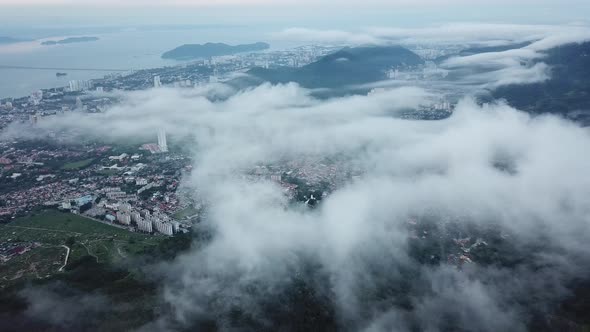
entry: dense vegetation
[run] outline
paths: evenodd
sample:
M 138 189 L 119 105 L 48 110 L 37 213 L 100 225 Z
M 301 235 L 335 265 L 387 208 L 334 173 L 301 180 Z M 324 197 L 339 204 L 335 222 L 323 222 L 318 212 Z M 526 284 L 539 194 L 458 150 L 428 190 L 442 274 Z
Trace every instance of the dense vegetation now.
M 166 309 L 159 307 L 158 297 L 161 284 L 146 275 L 145 271 L 165 260 L 172 260 L 179 254 L 189 249 L 193 239 L 189 233 L 163 239 L 157 245 L 146 247 L 139 253 L 127 260 L 118 262 L 106 261 L 98 261 L 95 256 L 83 255 L 71 261 L 66 267 L 64 272 L 55 274 L 48 278 L 23 281 L 0 289 L 0 331 L 10 331 L 40 330 L 47 331 L 81 330 L 124 331 L 138 328 L 164 314 Z M 56 302 L 53 307 L 47 308 L 43 306 L 44 297 Z M 63 310 L 72 310 L 69 317 L 61 317 Z M 137 242 L 141 239 L 129 238 L 129 242 Z M 72 245 L 75 240 L 68 238 L 67 243 Z M 53 316 L 62 318 L 57 321 L 53 320 Z
M 346 48 L 326 56 L 315 62 L 299 68 L 266 69 L 256 68 L 251 70 L 250 74 L 272 83 L 280 83 L 295 82 L 307 88 L 326 88 L 343 87 L 349 85 L 362 84 L 386 79 L 386 71 L 395 68 L 403 68 L 423 64 L 424 62 L 419 56 L 407 49 L 399 46 L 374 47 L 362 47 Z
M 569 44 L 551 49 L 546 52 L 546 56 L 536 61 L 543 62 L 551 66 L 551 78 L 544 82 L 530 84 L 502 86 L 493 92 L 492 97 L 506 99 L 510 104 L 517 108 L 533 113 L 549 113 L 560 114 L 580 121 L 586 124 L 590 124 L 590 42 L 579 44 Z
M 50 45 L 54 45 L 69 44 L 73 43 L 88 42 L 97 41 L 100 39 L 96 37 L 69 37 L 71 38 L 66 38 L 61 40 L 53 41 L 53 40 L 42 42 L 41 44 L 46 46 Z
M 163 54 L 162 58 L 166 59 L 183 60 L 202 58 L 209 58 L 215 56 L 233 55 L 238 53 L 258 51 L 269 49 L 270 45 L 266 43 L 258 42 L 259 43 L 236 45 L 235 46 L 222 43 L 191 44 L 185 44 Z

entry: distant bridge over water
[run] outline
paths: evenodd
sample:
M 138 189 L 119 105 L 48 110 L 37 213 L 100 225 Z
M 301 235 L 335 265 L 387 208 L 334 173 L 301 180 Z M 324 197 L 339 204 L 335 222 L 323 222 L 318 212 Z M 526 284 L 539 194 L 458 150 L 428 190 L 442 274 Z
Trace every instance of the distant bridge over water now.
M 119 69 L 97 68 L 79 68 L 57 67 L 45 67 L 23 66 L 0 65 L 0 69 L 16 69 L 37 70 L 41 70 L 64 71 L 92 71 L 115 72 L 128 72 L 135 71 L 132 69 Z

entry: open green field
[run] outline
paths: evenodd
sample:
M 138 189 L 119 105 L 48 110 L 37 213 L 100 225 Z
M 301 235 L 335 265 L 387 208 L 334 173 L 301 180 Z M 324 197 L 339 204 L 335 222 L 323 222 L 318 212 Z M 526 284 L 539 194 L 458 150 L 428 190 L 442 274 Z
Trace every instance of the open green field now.
M 48 210 L 37 214 L 18 219 L 6 225 L 9 227 L 34 228 L 40 228 L 51 231 L 58 232 L 81 233 L 90 234 L 107 235 L 127 237 L 145 237 L 141 235 L 126 230 L 110 226 L 79 215 L 52 210 Z
M 42 247 L 36 248 L 19 256 L 13 258 L 6 263 L 0 264 L 0 287 L 5 284 L 15 281 L 21 278 L 45 278 L 59 271 L 59 269 L 63 264 L 65 258 L 66 252 L 65 248 L 58 246 L 52 246 L 50 247 Z
M 191 206 L 188 207 L 175 213 L 173 216 L 176 219 L 183 219 L 183 218 L 192 216 L 198 213 L 198 211 L 195 207 Z
M 50 262 L 63 261 L 66 249 L 60 245 L 68 245 L 71 250 L 68 263 L 85 256 L 90 255 L 100 262 L 108 262 L 119 261 L 157 245 L 166 237 L 131 232 L 127 230 L 104 224 L 78 215 L 51 210 L 47 210 L 35 215 L 24 217 L 5 225 L 0 225 L 0 242 L 38 242 L 42 244 L 42 248 L 37 248 L 26 254 L 12 259 L 0 267 L 0 271 L 27 271 L 36 272 L 29 267 L 39 251 L 44 250 L 43 259 L 37 262 L 37 269 L 47 270 L 46 264 Z M 58 257 L 47 257 L 47 254 L 52 252 Z M 32 254 L 33 259 L 23 259 Z M 50 248 L 57 248 L 51 252 Z
M 91 158 L 89 159 L 87 159 L 75 162 L 68 163 L 63 166 L 62 167 L 63 170 L 76 170 L 84 168 L 89 166 L 95 159 Z

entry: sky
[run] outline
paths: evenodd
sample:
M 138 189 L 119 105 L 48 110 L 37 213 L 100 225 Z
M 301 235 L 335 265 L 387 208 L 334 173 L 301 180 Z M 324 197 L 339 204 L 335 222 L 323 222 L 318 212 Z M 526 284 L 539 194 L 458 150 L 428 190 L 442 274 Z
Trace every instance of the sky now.
M 123 2 L 112 0 L 3 0 L 1 4 L 14 5 L 67 5 L 90 6 L 128 6 L 128 7 L 149 5 L 160 6 L 168 6 L 172 5 L 181 6 L 201 6 L 238 5 L 271 5 L 278 6 L 295 4 L 308 6 L 311 5 L 351 5 L 359 7 L 363 7 L 369 5 L 384 5 L 395 8 L 395 7 L 410 6 L 416 7 L 430 5 L 441 5 L 441 1 L 435 0 L 368 0 L 361 3 L 350 0 L 324 0 L 320 1 L 304 0 L 215 0 L 132 0 Z M 499 5 L 514 4 L 514 1 L 502 0 L 495 1 L 485 0 L 472 1 L 470 0 L 446 0 L 442 6 L 475 4 L 488 5 Z M 555 5 L 564 3 L 563 1 L 551 0 L 522 0 L 517 3 L 533 5 L 534 4 L 540 5 L 549 4 Z M 584 1 L 574 0 L 568 0 L 567 3 L 584 3 Z
M 320 27 L 327 26 L 340 28 L 373 25 L 390 25 L 403 26 L 456 21 L 490 21 L 524 23 L 563 23 L 587 20 L 585 13 L 590 12 L 590 4 L 586 1 L 576 0 L 558 1 L 554 0 L 494 1 L 484 0 L 478 1 L 456 0 L 447 1 L 421 0 L 412 1 L 408 0 L 394 1 L 376 0 L 358 1 L 346 0 L 341 1 L 331 0 L 314 1 L 308 0 L 193 0 L 174 0 L 170 1 L 158 0 L 132 1 L 98 0 L 0 0 L 0 18 L 4 26 L 13 26 L 34 24 L 51 26 L 68 25 L 123 25 L 146 24 L 266 24 L 308 26 Z

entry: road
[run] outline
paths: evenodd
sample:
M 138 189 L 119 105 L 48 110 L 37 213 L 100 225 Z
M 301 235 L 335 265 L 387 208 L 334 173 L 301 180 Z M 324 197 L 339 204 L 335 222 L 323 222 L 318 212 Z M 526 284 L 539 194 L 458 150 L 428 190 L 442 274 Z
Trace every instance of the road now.
M 84 243 L 80 242 L 80 243 L 87 251 L 88 255 L 89 255 L 95 258 L 97 263 L 99 262 L 99 260 L 98 256 L 97 256 L 91 252 L 89 248 Z
M 63 270 L 67 264 L 70 253 L 70 251 L 71 251 L 69 247 L 64 245 L 61 245 L 61 247 L 65 248 L 67 250 L 65 260 L 63 266 L 61 266 L 59 270 L 60 272 L 63 271 Z

